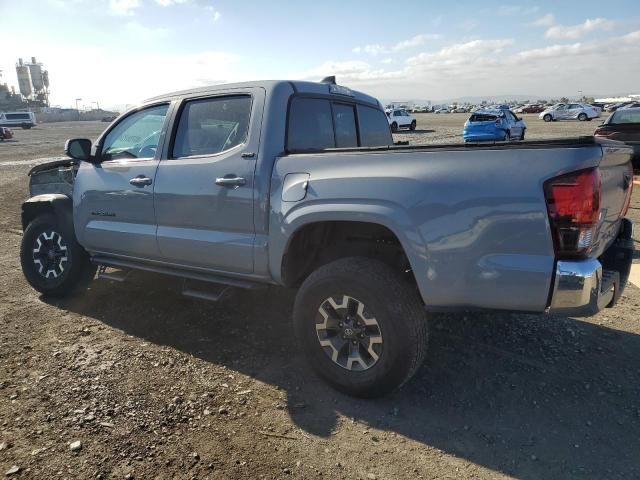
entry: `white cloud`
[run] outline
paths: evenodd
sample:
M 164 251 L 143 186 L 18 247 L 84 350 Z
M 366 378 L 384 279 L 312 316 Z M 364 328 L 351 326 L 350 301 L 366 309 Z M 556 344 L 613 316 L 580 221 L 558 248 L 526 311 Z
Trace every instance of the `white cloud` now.
M 210 5 L 209 5 L 204 8 L 210 13 L 213 22 L 217 22 L 220 18 L 221 17 L 221 13 L 212 6 Z
M 147 40 L 156 40 L 167 36 L 172 32 L 168 28 L 158 27 L 146 26 L 134 20 L 128 22 L 124 24 L 125 29 L 133 36 L 138 39 Z
M 133 15 L 135 10 L 141 6 L 141 0 L 109 0 L 109 6 L 110 10 L 113 14 L 123 16 L 128 16 Z
M 415 48 L 425 44 L 431 40 L 436 40 L 441 38 L 441 35 L 437 34 L 426 34 L 418 34 L 408 39 L 399 42 L 389 47 L 379 44 L 370 44 L 362 46 L 358 46 L 352 49 L 352 53 L 366 53 L 373 56 L 398 52 L 407 49 Z
M 533 26 L 544 27 L 550 27 L 554 25 L 555 23 L 555 18 L 553 14 L 546 14 L 533 22 L 529 24 Z
M 157 4 L 163 7 L 167 7 L 169 6 L 187 3 L 190 0 L 155 0 Z
M 593 19 L 587 19 L 584 23 L 575 25 L 564 25 L 558 24 L 550 26 L 545 33 L 545 38 L 558 39 L 578 39 L 596 30 L 609 30 L 615 26 L 615 22 L 604 18 L 597 18 Z
M 501 16 L 520 16 L 533 15 L 539 11 L 539 7 L 537 6 L 506 5 L 503 5 L 497 9 L 497 14 Z

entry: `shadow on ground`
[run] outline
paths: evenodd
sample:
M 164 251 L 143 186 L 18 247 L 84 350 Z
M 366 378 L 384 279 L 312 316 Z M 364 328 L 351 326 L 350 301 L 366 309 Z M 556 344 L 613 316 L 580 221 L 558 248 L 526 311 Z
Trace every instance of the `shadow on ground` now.
M 290 417 L 303 431 L 326 438 L 337 428 L 337 413 L 378 428 L 399 434 L 467 460 L 522 479 L 547 478 L 640 478 L 640 336 L 573 319 L 519 315 L 439 315 L 432 318 L 430 349 L 425 366 L 403 390 L 379 400 L 357 400 L 335 393 L 310 373 L 293 343 L 290 321 L 293 292 L 272 288 L 250 292 L 238 291 L 217 304 L 183 298 L 174 288 L 172 282 L 137 274 L 133 282 L 119 285 L 97 280 L 85 295 L 56 305 L 95 319 L 151 342 L 176 348 L 210 362 L 223 365 L 288 391 Z
M 435 130 L 425 129 L 416 129 L 414 130 L 398 130 L 392 133 L 395 135 L 410 134 L 412 134 L 436 133 L 435 132 Z

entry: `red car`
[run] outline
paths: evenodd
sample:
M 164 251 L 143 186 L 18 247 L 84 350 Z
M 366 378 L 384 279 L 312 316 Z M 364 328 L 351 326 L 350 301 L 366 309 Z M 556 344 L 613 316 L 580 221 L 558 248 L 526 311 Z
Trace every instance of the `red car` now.
M 595 131 L 594 136 L 604 138 L 621 141 L 626 143 L 632 146 L 634 150 L 633 166 L 636 171 L 640 170 L 640 107 L 638 108 L 630 108 L 618 109 L 605 120 Z
M 541 113 L 546 108 L 542 105 L 537 104 L 533 104 L 531 105 L 527 105 L 523 107 L 522 108 L 522 113 Z
M 4 141 L 6 139 L 11 139 L 13 138 L 13 134 L 12 132 L 9 128 L 5 127 L 0 127 L 0 141 Z

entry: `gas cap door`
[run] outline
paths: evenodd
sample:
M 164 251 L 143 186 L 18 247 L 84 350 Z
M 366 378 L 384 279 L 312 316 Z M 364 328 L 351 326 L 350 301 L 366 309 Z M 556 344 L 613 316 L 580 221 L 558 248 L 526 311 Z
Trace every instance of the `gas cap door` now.
M 310 174 L 306 173 L 289 173 L 284 178 L 282 190 L 282 201 L 287 202 L 295 202 L 303 200 L 306 197 Z

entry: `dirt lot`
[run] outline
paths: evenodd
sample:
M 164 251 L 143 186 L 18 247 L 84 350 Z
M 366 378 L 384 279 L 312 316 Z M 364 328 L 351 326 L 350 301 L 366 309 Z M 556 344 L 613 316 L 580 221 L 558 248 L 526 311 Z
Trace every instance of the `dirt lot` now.
M 253 292 L 237 291 L 219 304 L 183 298 L 174 281 L 139 274 L 126 284 L 95 281 L 84 295 L 60 302 L 46 301 L 26 285 L 19 267 L 20 204 L 26 195 L 26 173 L 34 158 L 60 155 L 65 137 L 94 136 L 105 127 L 102 123 L 45 124 L 29 131 L 16 130 L 16 141 L 0 144 L 0 476 L 18 466 L 17 478 L 144 478 L 175 479 L 280 478 L 447 479 L 451 478 L 592 479 L 640 478 L 640 289 L 629 285 L 619 306 L 588 319 L 499 314 L 433 315 L 430 348 L 425 366 L 403 390 L 377 401 L 355 400 L 333 392 L 311 374 L 293 345 L 290 321 L 293 292 L 274 288 Z M 434 142 L 459 141 L 463 115 L 420 115 L 417 133 L 399 133 L 397 138 Z M 527 115 L 528 137 L 591 134 L 597 122 L 545 124 Z M 630 213 L 640 223 L 640 192 L 637 188 Z M 79 440 L 79 450 L 69 448 Z

